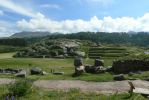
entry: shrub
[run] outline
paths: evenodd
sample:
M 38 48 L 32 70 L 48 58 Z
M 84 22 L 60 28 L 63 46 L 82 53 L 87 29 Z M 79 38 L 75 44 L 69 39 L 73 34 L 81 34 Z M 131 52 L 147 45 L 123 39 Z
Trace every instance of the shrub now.
M 10 94 L 14 95 L 15 96 L 24 96 L 30 92 L 31 92 L 31 86 L 32 86 L 30 81 L 26 80 L 20 80 L 16 82 L 17 83 L 11 84 L 9 85 L 8 89 Z

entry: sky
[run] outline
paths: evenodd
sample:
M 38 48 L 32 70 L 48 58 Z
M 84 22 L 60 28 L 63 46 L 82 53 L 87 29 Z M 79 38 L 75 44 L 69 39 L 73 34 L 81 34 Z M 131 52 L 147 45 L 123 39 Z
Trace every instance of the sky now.
M 133 31 L 137 32 L 142 31 L 149 31 L 149 0 L 0 0 L 0 37 L 6 37 L 11 35 L 17 32 L 26 31 L 48 31 L 53 33 L 56 32 L 65 33 L 63 34 L 85 31 L 85 32 L 89 31 L 94 32 L 124 32 Z

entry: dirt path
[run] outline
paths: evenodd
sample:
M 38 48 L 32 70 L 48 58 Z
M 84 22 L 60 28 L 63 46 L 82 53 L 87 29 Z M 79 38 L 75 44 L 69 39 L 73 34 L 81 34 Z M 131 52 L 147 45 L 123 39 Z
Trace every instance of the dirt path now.
M 15 82 L 15 79 L 4 78 L 0 78 L 0 85 L 3 85 L 13 83 Z
M 39 80 L 34 83 L 34 85 L 41 88 L 50 89 L 56 89 L 67 90 L 71 88 L 79 88 L 81 91 L 86 92 L 91 92 L 108 93 L 113 93 L 120 92 L 118 93 L 124 92 L 128 92 L 130 88 L 128 84 L 128 81 L 124 81 L 108 82 L 87 82 L 83 81 L 71 80 Z M 135 87 L 140 88 L 144 88 L 149 89 L 149 82 L 145 81 L 137 80 L 133 81 L 132 81 Z
M 66 91 L 70 89 L 71 88 L 79 88 L 81 91 L 86 92 L 91 92 L 108 93 L 114 93 L 118 92 L 120 93 L 124 92 L 128 92 L 130 88 L 129 84 L 128 86 L 128 81 L 124 81 L 108 82 L 90 82 L 75 80 L 38 80 L 33 83 L 33 85 L 39 87 L 39 88 L 50 89 L 66 90 Z M 132 81 L 135 87 L 138 88 L 142 88 L 149 89 L 149 82 L 140 80 L 136 80 Z M 0 79 L 0 85 L 7 84 L 9 84 L 15 82 L 15 79 L 1 78 Z

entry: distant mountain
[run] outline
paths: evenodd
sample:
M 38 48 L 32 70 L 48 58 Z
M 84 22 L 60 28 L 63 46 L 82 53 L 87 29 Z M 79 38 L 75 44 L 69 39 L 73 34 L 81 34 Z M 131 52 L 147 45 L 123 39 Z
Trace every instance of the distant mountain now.
M 16 33 L 11 36 L 11 37 L 22 38 L 28 37 L 26 38 L 35 37 L 43 37 L 53 34 L 49 32 L 38 32 L 40 31 L 34 32 L 30 32 L 24 31 L 22 32 Z

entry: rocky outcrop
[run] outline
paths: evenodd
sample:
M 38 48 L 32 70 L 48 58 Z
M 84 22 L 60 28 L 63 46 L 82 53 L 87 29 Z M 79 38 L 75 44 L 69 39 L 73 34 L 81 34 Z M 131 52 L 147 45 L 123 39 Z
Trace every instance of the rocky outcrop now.
M 80 47 L 82 44 L 82 43 L 77 41 L 77 40 L 62 39 L 58 39 L 56 40 L 45 40 L 35 44 L 21 51 L 16 53 L 14 56 L 15 57 L 25 57 L 40 58 L 61 58 L 74 57 L 76 56 L 85 57 L 85 52 L 80 51 Z

